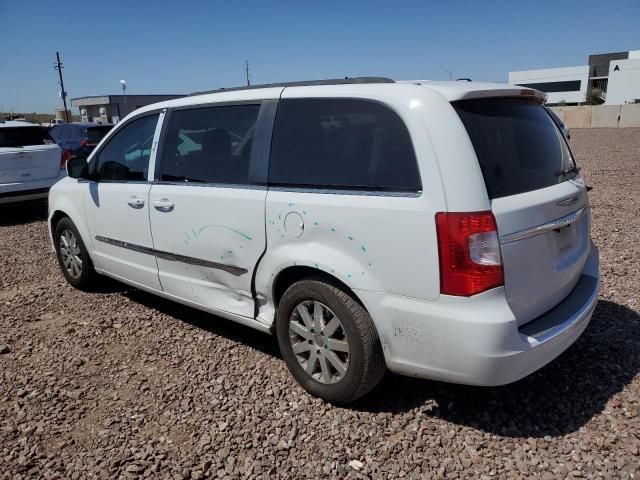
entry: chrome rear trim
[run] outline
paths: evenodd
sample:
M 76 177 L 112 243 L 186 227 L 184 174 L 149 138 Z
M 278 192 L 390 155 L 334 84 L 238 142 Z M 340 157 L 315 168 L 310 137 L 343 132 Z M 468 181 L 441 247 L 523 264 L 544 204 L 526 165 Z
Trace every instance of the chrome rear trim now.
M 584 216 L 587 211 L 587 207 L 583 206 L 575 212 L 548 223 L 521 231 L 501 236 L 499 241 L 504 244 L 520 240 L 563 228 L 569 226 Z

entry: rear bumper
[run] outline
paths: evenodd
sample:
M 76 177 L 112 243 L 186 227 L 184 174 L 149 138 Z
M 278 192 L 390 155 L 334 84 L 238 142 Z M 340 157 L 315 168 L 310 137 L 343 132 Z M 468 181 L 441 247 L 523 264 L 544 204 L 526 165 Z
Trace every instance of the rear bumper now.
M 471 385 L 495 386 L 514 382 L 536 371 L 557 357 L 578 339 L 589 323 L 597 302 L 599 286 L 599 257 L 597 248 L 593 245 L 581 279 L 568 297 L 546 314 L 520 327 L 508 305 L 503 287 L 469 298 L 441 296 L 437 301 L 427 301 L 375 292 L 357 291 L 371 314 L 381 339 L 388 368 L 398 374 Z
M 58 181 L 66 176 L 66 170 L 61 168 L 58 177 L 28 182 L 16 183 L 0 184 L 0 204 L 14 203 L 33 200 L 43 199 L 47 198 L 49 189 Z

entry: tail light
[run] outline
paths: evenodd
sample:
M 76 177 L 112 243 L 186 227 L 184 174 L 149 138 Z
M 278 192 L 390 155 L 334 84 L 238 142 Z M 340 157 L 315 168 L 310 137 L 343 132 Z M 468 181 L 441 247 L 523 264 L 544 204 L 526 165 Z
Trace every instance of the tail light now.
M 436 214 L 436 223 L 438 239 L 440 266 L 441 294 L 464 296 L 470 296 L 504 284 L 499 240 L 496 223 L 491 211 L 485 212 L 459 213 L 446 213 L 440 212 Z
M 72 154 L 69 150 L 63 149 L 61 155 L 60 163 L 60 167 L 61 169 L 65 168 L 67 162 L 72 158 Z

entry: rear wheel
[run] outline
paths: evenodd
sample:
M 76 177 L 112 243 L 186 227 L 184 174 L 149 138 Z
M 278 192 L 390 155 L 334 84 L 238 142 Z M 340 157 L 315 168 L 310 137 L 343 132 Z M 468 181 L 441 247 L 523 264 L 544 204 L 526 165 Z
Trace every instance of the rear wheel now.
M 348 403 L 368 393 L 380 382 L 385 372 L 385 364 L 379 339 L 372 320 L 367 311 L 345 291 L 322 280 L 310 279 L 296 282 L 284 293 L 278 308 L 276 326 L 279 346 L 283 357 L 295 379 L 311 394 L 334 403 Z
M 82 290 L 86 290 L 94 286 L 96 273 L 93 266 L 87 250 L 73 222 L 67 217 L 60 219 L 57 225 L 53 236 L 58 262 L 64 276 L 68 283 L 77 288 Z

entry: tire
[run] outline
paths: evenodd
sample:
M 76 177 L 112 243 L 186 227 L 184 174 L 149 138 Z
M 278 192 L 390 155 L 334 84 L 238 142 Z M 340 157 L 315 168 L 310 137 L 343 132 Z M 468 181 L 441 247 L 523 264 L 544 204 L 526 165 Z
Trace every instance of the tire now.
M 312 278 L 295 283 L 286 290 L 278 306 L 276 321 L 276 332 L 281 353 L 290 371 L 298 383 L 311 394 L 334 404 L 346 404 L 364 396 L 377 386 L 384 376 L 386 369 L 381 345 L 371 317 L 361 304 L 343 290 L 321 279 Z M 315 318 L 316 308 L 322 313 Z M 322 323 L 319 333 L 317 320 Z
M 67 282 L 76 288 L 85 291 L 90 290 L 95 287 L 97 274 L 94 269 L 92 262 L 85 245 L 75 225 L 68 217 L 64 217 L 57 223 L 53 237 L 56 254 L 59 266 Z

